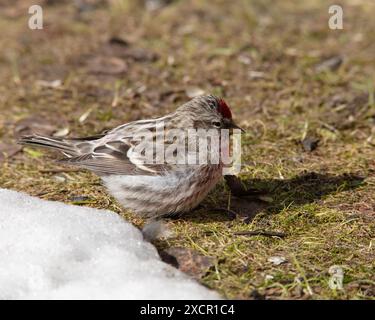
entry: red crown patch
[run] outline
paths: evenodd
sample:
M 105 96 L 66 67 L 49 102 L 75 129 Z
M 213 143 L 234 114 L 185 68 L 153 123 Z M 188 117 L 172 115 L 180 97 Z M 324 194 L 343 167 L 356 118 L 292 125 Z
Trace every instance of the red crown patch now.
M 223 117 L 223 118 L 232 119 L 232 115 L 231 111 L 229 107 L 223 99 L 219 99 L 218 103 L 218 107 L 217 110 Z

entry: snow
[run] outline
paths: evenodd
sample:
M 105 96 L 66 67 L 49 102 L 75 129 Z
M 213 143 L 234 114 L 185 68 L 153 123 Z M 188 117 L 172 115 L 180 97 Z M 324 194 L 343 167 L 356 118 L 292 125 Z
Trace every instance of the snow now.
M 43 200 L 10 190 L 0 189 L 0 299 L 215 299 L 220 298 L 218 294 L 202 286 L 179 271 L 161 261 L 155 247 L 143 240 L 141 232 L 114 212 L 70 205 Z

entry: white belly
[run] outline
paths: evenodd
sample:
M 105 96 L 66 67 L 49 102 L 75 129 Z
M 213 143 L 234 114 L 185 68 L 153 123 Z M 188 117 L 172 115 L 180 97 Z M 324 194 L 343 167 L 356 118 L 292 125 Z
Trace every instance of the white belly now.
M 142 215 L 154 217 L 157 216 L 186 212 L 192 209 L 198 205 L 219 181 L 222 175 L 221 168 L 211 169 L 206 167 L 205 172 L 199 172 L 203 169 L 187 170 L 185 172 L 171 173 L 158 176 L 124 175 L 116 175 L 101 177 L 108 190 L 124 207 Z

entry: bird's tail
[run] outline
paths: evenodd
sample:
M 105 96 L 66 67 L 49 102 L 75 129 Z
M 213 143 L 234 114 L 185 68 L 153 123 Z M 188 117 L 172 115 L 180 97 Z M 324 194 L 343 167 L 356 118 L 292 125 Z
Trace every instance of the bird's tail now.
M 69 157 L 79 155 L 80 153 L 75 143 L 66 139 L 36 135 L 31 135 L 29 136 L 25 136 L 20 139 L 17 143 L 24 145 L 28 145 L 47 148 L 56 150 L 62 152 Z

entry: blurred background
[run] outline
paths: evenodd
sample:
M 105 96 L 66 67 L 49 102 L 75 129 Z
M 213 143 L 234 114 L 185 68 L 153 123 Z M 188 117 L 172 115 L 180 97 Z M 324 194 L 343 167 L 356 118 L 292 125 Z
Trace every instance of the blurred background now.
M 342 1 L 344 30 L 331 30 L 328 26 L 330 2 L 317 0 L 296 1 L 238 0 L 234 1 L 172 0 L 76 0 L 12 1 L 2 0 L 0 4 L 1 29 L 0 58 L 1 67 L 0 84 L 3 135 L 11 132 L 9 123 L 4 126 L 4 121 L 11 122 L 32 114 L 57 127 L 56 130 L 67 128 L 72 132 L 93 131 L 123 122 L 166 112 L 195 95 L 205 92 L 225 96 L 234 109 L 235 115 L 245 126 L 261 114 L 278 126 L 283 125 L 283 118 L 277 118 L 280 111 L 286 117 L 289 113 L 300 114 L 304 118 L 313 112 L 311 120 L 318 118 L 323 121 L 344 123 L 347 119 L 347 109 L 341 114 L 333 111 L 338 106 L 351 101 L 373 87 L 375 43 L 374 34 L 374 2 L 370 0 L 354 0 Z M 29 30 L 28 25 L 30 5 L 39 3 L 43 9 L 43 30 Z M 90 113 L 83 122 L 76 121 L 86 112 Z M 295 126 L 298 122 L 294 121 L 287 126 Z

